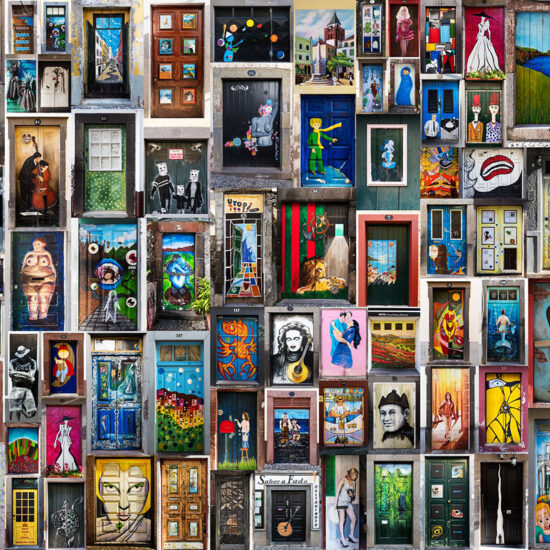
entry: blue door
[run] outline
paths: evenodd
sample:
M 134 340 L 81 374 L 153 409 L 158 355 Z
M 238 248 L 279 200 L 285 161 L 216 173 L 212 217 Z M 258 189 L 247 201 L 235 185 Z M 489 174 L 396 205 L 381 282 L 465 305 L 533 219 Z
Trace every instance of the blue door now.
M 301 112 L 301 182 L 303 187 L 352 187 L 354 183 L 355 107 L 355 96 L 318 95 L 312 96 L 306 95 L 302 97 Z
M 432 141 L 436 140 L 446 142 L 454 142 L 459 140 L 459 87 L 458 82 L 432 82 L 424 81 L 422 92 L 422 124 L 423 128 L 422 137 L 424 141 Z
M 452 207 L 442 206 L 433 206 L 428 208 L 428 251 L 427 268 L 428 274 L 444 274 L 461 275 L 466 273 L 466 241 L 465 237 L 466 221 L 466 212 L 463 206 Z

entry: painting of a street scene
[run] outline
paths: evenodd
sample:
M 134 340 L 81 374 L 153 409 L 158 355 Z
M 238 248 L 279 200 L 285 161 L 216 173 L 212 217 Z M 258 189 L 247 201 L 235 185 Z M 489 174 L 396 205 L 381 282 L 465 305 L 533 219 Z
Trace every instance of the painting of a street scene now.
M 395 283 L 397 275 L 396 266 L 396 252 L 397 242 L 394 240 L 368 240 L 368 285 L 375 284 L 390 285 Z
M 96 40 L 95 41 L 95 78 L 97 82 L 118 84 L 123 82 L 123 15 L 118 16 L 106 17 L 97 17 L 95 21 Z

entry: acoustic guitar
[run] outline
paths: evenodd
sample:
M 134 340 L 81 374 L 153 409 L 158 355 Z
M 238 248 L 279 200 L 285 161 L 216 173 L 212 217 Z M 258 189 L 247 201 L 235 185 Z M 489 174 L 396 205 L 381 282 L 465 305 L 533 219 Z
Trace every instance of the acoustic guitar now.
M 294 362 L 290 363 L 287 368 L 287 378 L 292 382 L 297 384 L 305 381 L 308 379 L 310 372 L 309 367 L 305 366 L 304 359 L 307 352 L 311 343 L 311 336 L 308 336 L 307 341 L 301 356 L 299 360 Z
M 287 522 L 280 522 L 277 527 L 277 531 L 281 537 L 290 537 L 293 531 L 291 524 L 291 522 L 297 512 L 300 510 L 301 506 L 297 506 Z

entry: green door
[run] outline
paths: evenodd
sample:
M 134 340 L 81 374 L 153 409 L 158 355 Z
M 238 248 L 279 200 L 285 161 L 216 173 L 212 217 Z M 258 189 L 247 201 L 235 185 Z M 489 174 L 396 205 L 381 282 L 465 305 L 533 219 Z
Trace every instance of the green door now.
M 381 463 L 375 465 L 375 544 L 412 544 L 412 465 L 407 463 Z
M 380 224 L 382 225 L 367 225 L 367 305 L 408 305 L 409 299 L 409 225 Z
M 468 463 L 466 459 L 426 459 L 426 538 L 426 546 L 431 547 L 465 547 L 469 545 L 469 490 Z

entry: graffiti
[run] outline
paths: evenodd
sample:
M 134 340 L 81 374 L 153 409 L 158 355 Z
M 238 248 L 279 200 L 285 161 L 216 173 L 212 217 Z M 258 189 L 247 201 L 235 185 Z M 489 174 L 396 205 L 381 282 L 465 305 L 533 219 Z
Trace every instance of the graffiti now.
M 469 369 L 465 368 L 447 369 L 432 369 L 432 428 L 431 432 L 432 450 L 467 450 L 469 446 L 469 426 L 470 422 L 469 391 Z
M 36 65 L 36 61 L 32 60 L 7 60 L 7 74 L 8 80 L 6 94 L 6 106 L 7 112 L 32 112 L 36 111 L 36 78 L 37 74 Z
M 487 299 L 487 361 L 519 361 L 520 347 L 520 324 L 519 295 L 518 288 L 501 288 L 489 287 Z
M 485 379 L 486 425 L 486 444 L 521 444 L 522 435 L 521 404 L 522 400 L 521 373 L 499 373 L 497 374 L 486 374 Z
M 77 406 L 47 406 L 46 411 L 46 470 L 48 476 L 57 477 L 78 477 L 82 475 L 81 416 L 81 409 Z
M 464 24 L 465 36 L 466 71 L 468 78 L 493 78 L 501 76 L 501 72 L 504 67 L 504 9 L 500 7 L 486 7 L 482 10 L 474 7 L 466 7 Z
M 324 445 L 332 447 L 345 446 L 360 446 L 364 444 L 364 398 L 363 387 L 351 387 L 339 388 L 331 387 L 323 389 L 324 417 Z
M 375 383 L 373 392 L 374 406 L 374 448 L 415 448 L 415 383 Z
M 368 285 L 390 285 L 395 284 L 397 276 L 396 260 L 397 254 L 397 240 L 368 240 L 367 248 L 368 252 L 367 259 Z
M 13 358 L 9 361 L 8 372 L 9 383 L 8 385 L 9 391 L 8 395 L 9 411 L 8 419 L 13 420 L 15 415 L 15 420 L 21 420 L 21 415 L 27 419 L 33 419 L 38 413 L 37 407 L 38 401 L 38 389 L 40 373 L 37 367 L 36 356 L 36 338 L 28 341 L 23 337 L 17 335 L 12 335 L 10 342 L 10 347 Z
M 456 8 L 426 8 L 425 61 L 427 73 L 454 73 L 456 68 L 455 64 L 456 48 L 455 50 L 456 38 Z
M 416 361 L 416 322 L 405 320 L 396 321 L 383 319 L 385 320 L 371 320 L 370 328 L 371 352 L 371 364 L 372 368 L 393 368 L 397 367 L 406 368 L 415 367 Z
M 452 147 L 421 147 L 421 156 L 420 192 L 422 198 L 457 198 L 459 194 L 459 177 L 458 154 L 458 148 Z
M 433 288 L 433 359 L 464 359 L 464 317 L 463 313 L 464 303 L 464 290 L 458 289 L 450 290 L 438 288 Z
M 80 295 L 79 324 L 81 330 L 122 330 L 137 330 L 137 240 L 136 226 L 131 224 L 82 224 L 80 226 Z
M 39 473 L 39 455 L 38 428 L 30 428 L 8 427 L 8 474 L 35 474 Z
M 218 403 L 217 415 L 218 419 L 218 470 L 255 470 L 257 465 L 256 458 L 256 448 L 257 430 L 256 423 L 257 419 L 256 408 L 256 394 L 251 392 L 225 392 L 219 391 L 217 395 Z
M 284 409 L 275 408 L 273 412 L 274 416 L 274 463 L 305 463 L 309 463 L 309 440 L 310 436 L 309 425 L 309 409 L 296 409 L 292 408 Z
M 373 112 L 383 112 L 383 99 L 384 95 L 383 82 L 383 66 L 379 64 L 364 64 L 362 67 L 362 112 L 372 113 Z
M 151 542 L 152 538 L 152 496 L 153 492 L 151 464 L 149 459 L 127 458 L 97 458 L 96 463 L 95 483 L 96 493 L 96 523 L 95 536 L 96 542 L 126 543 Z
M 181 234 L 171 233 L 162 235 L 163 286 L 162 297 L 162 306 L 165 311 L 181 311 L 189 308 L 195 297 L 195 234 Z
M 254 317 L 231 317 L 219 316 L 217 322 L 217 347 L 216 351 L 217 369 L 217 380 L 244 381 L 253 381 L 258 379 L 258 320 Z
M 300 384 L 311 384 L 313 380 L 313 319 L 311 315 L 275 315 L 272 319 L 272 349 L 274 353 L 271 357 L 271 375 L 272 383 L 285 385 Z
M 80 366 L 76 364 L 76 345 L 71 342 L 56 342 L 51 344 L 50 351 L 51 360 L 50 367 L 50 390 L 51 394 L 77 394 L 77 371 Z

